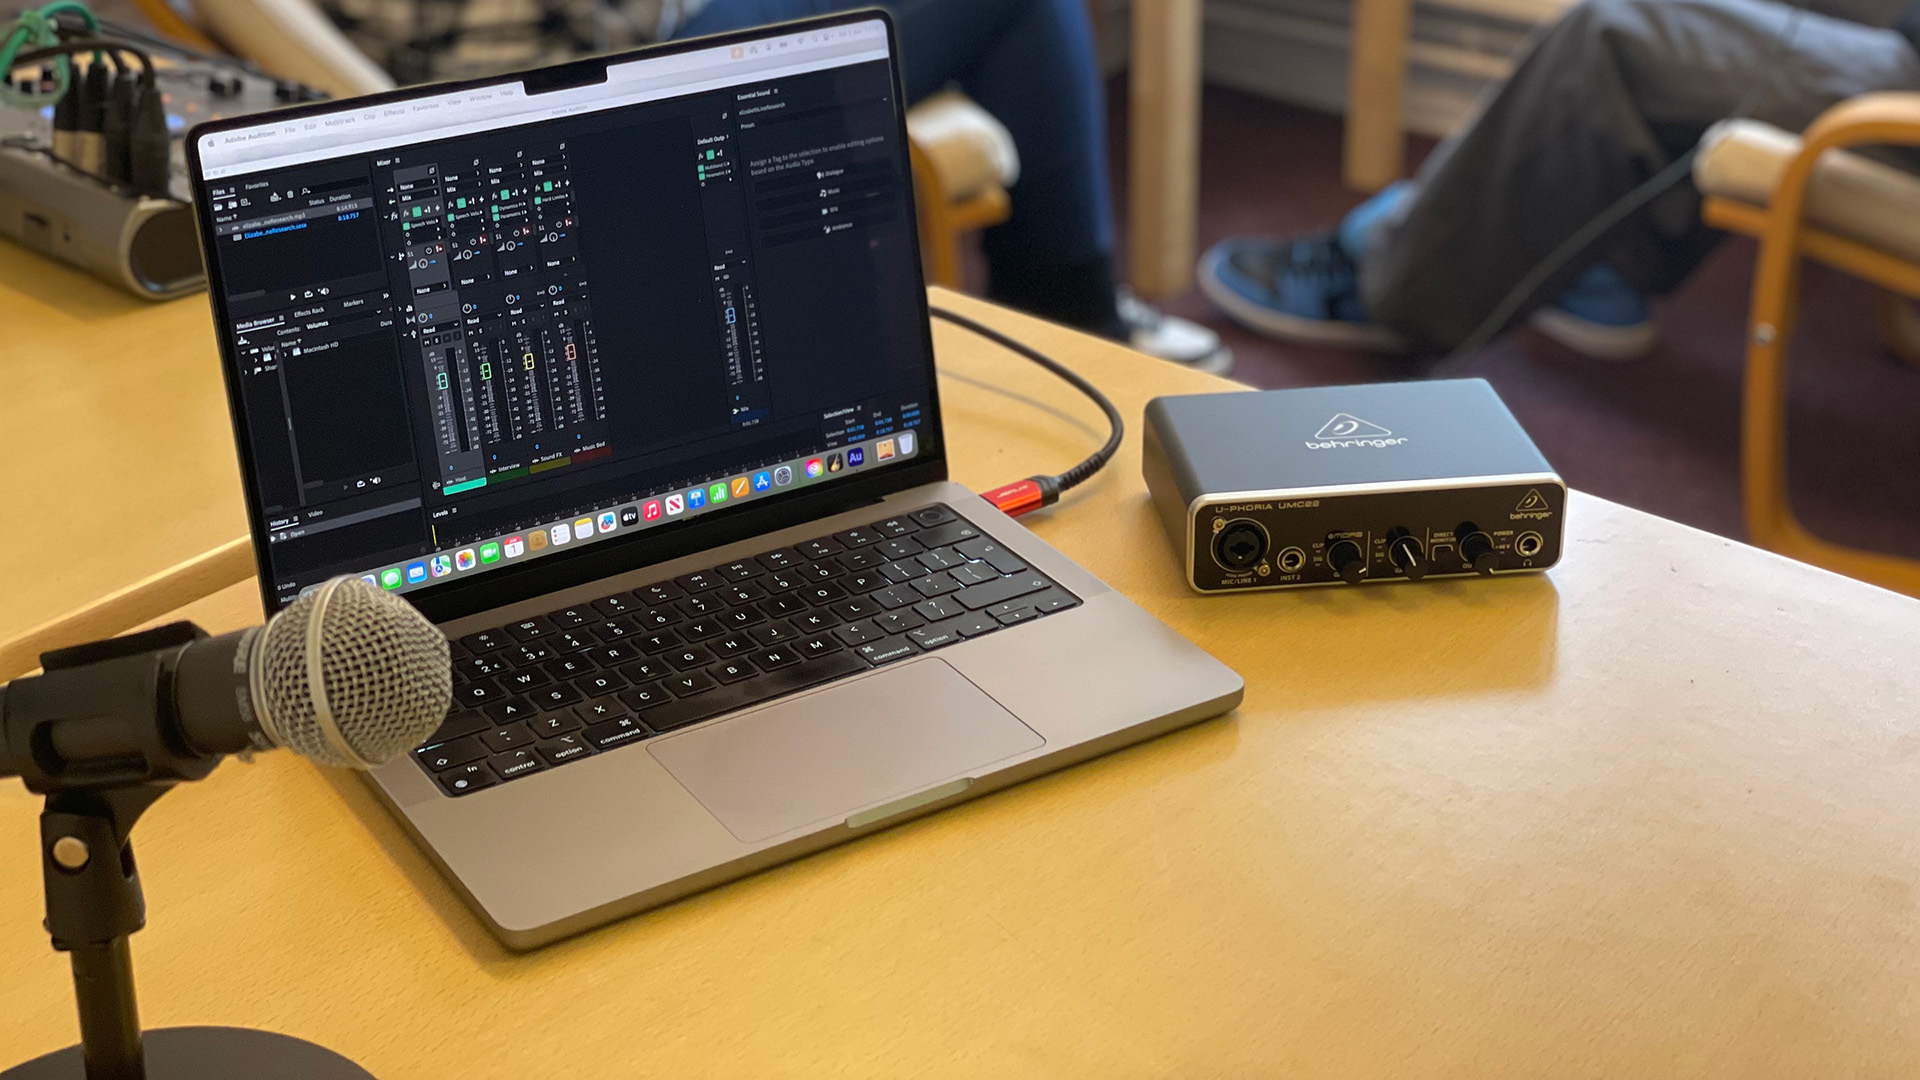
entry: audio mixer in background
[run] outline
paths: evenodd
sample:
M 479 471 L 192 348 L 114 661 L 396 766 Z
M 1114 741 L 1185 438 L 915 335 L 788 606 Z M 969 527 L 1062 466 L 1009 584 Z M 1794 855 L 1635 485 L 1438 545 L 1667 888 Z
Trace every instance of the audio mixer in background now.
M 184 164 L 183 141 L 187 129 L 203 120 L 248 114 L 325 96 L 316 90 L 267 76 L 236 60 L 203 55 L 104 23 L 97 35 L 64 34 L 60 48 L 75 48 L 67 93 L 49 104 L 58 89 L 55 57 L 33 58 L 51 49 L 22 49 L 7 76 L 10 93 L 0 111 L 0 235 L 31 249 L 83 269 L 138 296 L 159 301 L 199 289 L 206 284 Z M 36 98 L 24 108 L 11 105 L 21 98 Z M 96 55 L 89 43 L 107 45 Z

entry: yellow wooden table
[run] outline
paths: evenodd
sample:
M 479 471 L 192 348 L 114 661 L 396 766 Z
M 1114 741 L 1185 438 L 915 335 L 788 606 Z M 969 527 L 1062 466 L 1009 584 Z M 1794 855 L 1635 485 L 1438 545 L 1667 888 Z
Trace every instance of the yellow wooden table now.
M 1248 696 L 1237 713 L 521 957 L 498 948 L 356 780 L 277 753 L 163 798 L 137 830 L 152 925 L 133 940 L 148 1025 L 211 1023 L 272 1028 L 341 1050 L 385 1080 L 811 1076 L 1915 1077 L 1920 1064 L 1920 603 L 1587 497 L 1575 497 L 1567 559 L 1547 577 L 1214 598 L 1188 593 L 1145 501 L 1133 436 L 1112 467 L 1031 527 L 1246 675 Z M 202 301 L 136 311 L 104 301 L 77 278 L 0 253 L 0 316 L 15 346 L 0 361 L 5 439 L 6 581 L 49 604 L 77 602 L 237 528 L 240 512 Z M 1098 416 L 1033 366 L 936 326 L 957 478 L 976 487 L 1068 464 L 1098 440 Z M 54 1049 L 76 1038 L 66 967 L 42 934 L 33 799 L 0 782 L 0 1065 Z M 942 295 L 1064 358 L 1109 390 L 1130 419 L 1151 395 L 1226 386 L 1052 327 Z M 216 631 L 259 618 L 255 596 L 239 586 L 194 607 Z M 92 346 L 54 333 L 72 317 L 100 335 Z M 128 537 L 178 536 L 165 557 Z M 580 822 L 610 834 L 645 823 Z

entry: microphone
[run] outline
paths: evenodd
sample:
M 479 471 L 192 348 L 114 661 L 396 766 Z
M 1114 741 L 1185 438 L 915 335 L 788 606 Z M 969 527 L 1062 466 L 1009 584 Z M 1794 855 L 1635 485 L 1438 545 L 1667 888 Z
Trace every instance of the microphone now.
M 19 775 L 34 792 L 199 779 L 224 755 L 283 747 L 324 765 L 371 769 L 425 741 L 445 719 L 452 698 L 448 645 L 442 632 L 408 603 L 358 578 L 338 578 L 301 597 L 262 626 L 210 638 L 188 623 L 44 654 L 45 673 L 0 686 L 0 777 Z

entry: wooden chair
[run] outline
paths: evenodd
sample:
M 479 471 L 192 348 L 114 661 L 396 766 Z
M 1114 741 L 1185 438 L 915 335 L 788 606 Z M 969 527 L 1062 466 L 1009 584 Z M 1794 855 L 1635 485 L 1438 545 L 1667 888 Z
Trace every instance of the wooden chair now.
M 1920 561 L 1845 546 L 1812 535 L 1797 521 L 1790 504 L 1787 476 L 1788 357 L 1798 309 L 1800 261 L 1810 258 L 1880 287 L 1880 323 L 1891 350 L 1912 364 L 1920 355 L 1919 323 L 1907 303 L 1920 297 L 1920 177 L 1844 151 L 1858 145 L 1920 146 L 1920 93 L 1877 93 L 1854 98 L 1825 112 L 1799 138 L 1748 120 L 1724 124 L 1709 133 L 1695 167 L 1695 180 L 1706 197 L 1702 214 L 1709 225 L 1758 238 L 1760 247 L 1751 301 L 1742 425 L 1742 487 L 1750 540 L 1762 547 L 1894 590 L 1920 596 Z

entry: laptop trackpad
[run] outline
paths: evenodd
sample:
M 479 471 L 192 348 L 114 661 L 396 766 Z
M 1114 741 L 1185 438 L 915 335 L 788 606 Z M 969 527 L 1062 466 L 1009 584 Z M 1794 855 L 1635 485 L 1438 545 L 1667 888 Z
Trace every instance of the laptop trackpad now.
M 681 735 L 650 741 L 651 754 L 742 842 L 753 843 L 815 823 L 839 822 L 861 810 L 895 799 L 913 805 L 905 798 L 944 781 L 964 780 L 973 770 L 1044 745 L 1045 740 L 944 661 L 929 658 Z M 951 785 L 942 795 L 964 790 L 963 782 Z

